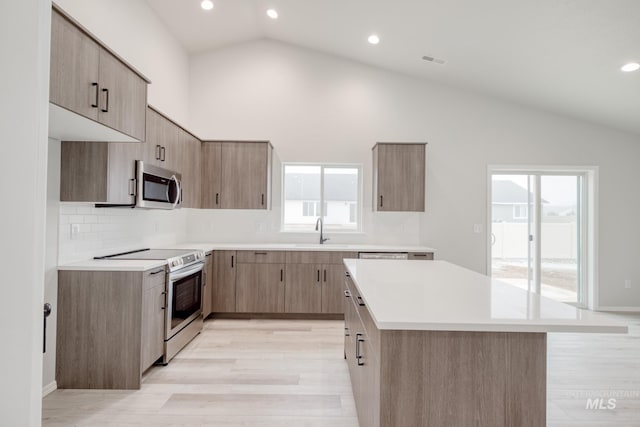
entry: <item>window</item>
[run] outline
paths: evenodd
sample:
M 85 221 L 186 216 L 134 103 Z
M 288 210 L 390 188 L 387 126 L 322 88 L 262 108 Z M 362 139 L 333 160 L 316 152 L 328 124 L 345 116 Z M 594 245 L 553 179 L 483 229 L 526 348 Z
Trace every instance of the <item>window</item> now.
M 351 232 L 360 230 L 361 182 L 361 169 L 359 165 L 323 164 L 283 164 L 283 231 L 313 231 L 318 217 L 323 217 L 325 229 L 334 232 Z
M 516 219 L 527 219 L 528 217 L 528 205 L 522 204 L 524 205 L 517 205 L 517 204 L 513 206 L 513 218 Z

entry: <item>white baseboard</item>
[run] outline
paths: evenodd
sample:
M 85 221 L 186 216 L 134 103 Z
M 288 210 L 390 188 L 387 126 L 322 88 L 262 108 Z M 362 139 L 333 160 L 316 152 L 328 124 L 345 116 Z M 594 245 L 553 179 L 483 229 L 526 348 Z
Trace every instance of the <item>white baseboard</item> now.
M 50 383 L 44 386 L 43 387 L 42 396 L 43 398 L 57 389 L 57 383 L 55 380 Z
M 639 312 L 640 314 L 640 307 L 635 307 L 613 306 L 600 306 L 595 309 L 595 311 L 600 311 L 621 312 Z

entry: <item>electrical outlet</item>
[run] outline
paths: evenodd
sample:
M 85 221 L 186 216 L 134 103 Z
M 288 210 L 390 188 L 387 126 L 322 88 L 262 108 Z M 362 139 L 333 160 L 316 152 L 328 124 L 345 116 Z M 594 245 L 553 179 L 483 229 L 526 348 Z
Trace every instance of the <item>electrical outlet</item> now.
M 625 279 L 624 283 L 624 287 L 627 289 L 631 289 L 632 285 L 632 283 L 631 279 Z
M 78 235 L 80 232 L 80 225 L 78 224 L 71 224 L 71 239 L 76 239 Z

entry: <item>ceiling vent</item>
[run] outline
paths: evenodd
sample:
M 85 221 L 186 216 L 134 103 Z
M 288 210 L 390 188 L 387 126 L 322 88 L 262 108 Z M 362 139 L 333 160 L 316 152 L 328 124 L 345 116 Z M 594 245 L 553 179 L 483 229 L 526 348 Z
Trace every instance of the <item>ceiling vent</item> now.
M 428 62 L 434 63 L 436 64 L 443 65 L 447 62 L 445 60 L 426 55 L 422 57 L 422 59 Z

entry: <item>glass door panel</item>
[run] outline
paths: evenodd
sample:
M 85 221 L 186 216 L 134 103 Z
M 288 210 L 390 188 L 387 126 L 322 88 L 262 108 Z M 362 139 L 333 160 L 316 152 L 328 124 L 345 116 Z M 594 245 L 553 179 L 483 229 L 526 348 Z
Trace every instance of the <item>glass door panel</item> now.
M 492 260 L 491 275 L 521 288 L 533 290 L 533 274 L 530 239 L 533 214 L 532 200 L 530 188 L 530 175 L 501 175 L 493 174 L 492 179 L 492 205 L 491 252 Z
M 541 211 L 540 286 L 542 295 L 560 301 L 574 303 L 579 301 L 578 293 L 580 288 L 580 247 L 581 185 L 581 177 L 566 175 L 562 176 L 545 175 L 541 177 Z

